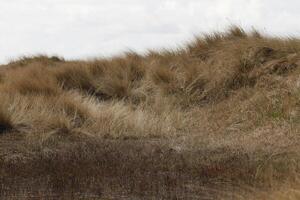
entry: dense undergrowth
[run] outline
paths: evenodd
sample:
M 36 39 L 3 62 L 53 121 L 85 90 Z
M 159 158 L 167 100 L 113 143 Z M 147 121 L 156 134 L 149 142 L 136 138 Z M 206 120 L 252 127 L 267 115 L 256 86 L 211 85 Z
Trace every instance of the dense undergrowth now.
M 274 197 L 296 199 L 299 194 L 298 179 L 299 174 L 300 110 L 300 40 L 296 38 L 278 38 L 262 35 L 256 31 L 248 33 L 237 27 L 232 27 L 228 32 L 203 35 L 183 48 L 174 50 L 150 51 L 144 55 L 128 52 L 118 57 L 100 59 L 88 61 L 67 61 L 62 58 L 42 56 L 25 57 L 0 67 L 0 196 L 7 198 L 21 197 L 30 199 L 37 196 L 44 199 L 61 197 L 66 199 L 75 198 L 134 199 L 200 199 L 263 199 L 270 195 Z

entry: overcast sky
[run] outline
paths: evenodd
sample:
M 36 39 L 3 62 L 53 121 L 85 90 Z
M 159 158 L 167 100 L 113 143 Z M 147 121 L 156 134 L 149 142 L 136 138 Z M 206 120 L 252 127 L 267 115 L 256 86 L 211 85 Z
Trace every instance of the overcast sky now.
M 262 31 L 278 35 L 295 36 L 300 36 L 300 0 L 295 0 L 0 0 L 0 64 L 23 55 L 41 54 L 59 55 L 69 59 L 115 55 L 124 50 L 134 50 L 142 52 L 148 49 L 154 49 L 164 47 L 168 48 L 173 47 L 189 40 L 196 34 L 216 30 L 222 30 L 230 24 L 237 24 L 247 29 L 253 26 Z

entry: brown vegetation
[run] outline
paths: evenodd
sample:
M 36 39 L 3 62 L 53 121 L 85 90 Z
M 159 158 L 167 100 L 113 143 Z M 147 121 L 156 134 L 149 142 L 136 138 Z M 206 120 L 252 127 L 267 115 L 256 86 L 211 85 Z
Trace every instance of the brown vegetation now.
M 150 51 L 144 55 L 129 52 L 119 57 L 98 59 L 89 61 L 66 61 L 62 58 L 42 56 L 23 58 L 1 67 L 0 79 L 0 197 L 6 199 L 59 199 L 243 199 L 264 199 L 268 196 L 295 199 L 299 198 L 300 148 L 300 40 L 296 38 L 276 38 L 262 35 L 256 31 L 248 33 L 234 26 L 227 33 L 216 33 L 199 37 L 192 43 L 178 50 Z

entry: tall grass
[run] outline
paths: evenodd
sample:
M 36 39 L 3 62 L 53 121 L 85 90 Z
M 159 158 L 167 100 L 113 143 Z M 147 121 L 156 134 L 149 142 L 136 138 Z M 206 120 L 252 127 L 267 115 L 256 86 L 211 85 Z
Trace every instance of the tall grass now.
M 256 31 L 248 33 L 236 26 L 226 32 L 201 35 L 184 47 L 174 50 L 150 51 L 143 55 L 131 52 L 112 58 L 106 58 L 87 61 L 67 61 L 58 57 L 39 56 L 22 58 L 1 67 L 0 76 L 0 167 L 0 196 L 7 199 L 19 194 L 29 199 L 30 194 L 43 198 L 41 193 L 47 193 L 47 197 L 64 195 L 66 199 L 75 198 L 85 194 L 87 199 L 94 195 L 109 199 L 112 195 L 117 198 L 143 198 L 178 199 L 182 198 L 197 199 L 201 198 L 230 199 L 234 197 L 248 198 L 263 197 L 267 191 L 273 191 L 287 184 L 296 184 L 299 173 L 299 127 L 300 105 L 299 95 L 300 55 L 300 40 L 296 38 L 288 39 L 265 36 Z

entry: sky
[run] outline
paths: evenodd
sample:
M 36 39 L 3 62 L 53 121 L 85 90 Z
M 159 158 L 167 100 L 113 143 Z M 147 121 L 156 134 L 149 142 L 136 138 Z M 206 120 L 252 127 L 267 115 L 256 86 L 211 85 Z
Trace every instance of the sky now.
M 22 56 L 29 56 L 39 54 L 58 55 L 68 59 L 82 59 L 116 55 L 129 50 L 144 52 L 149 49 L 173 48 L 189 41 L 196 35 L 213 31 L 224 31 L 229 25 L 236 24 L 248 30 L 255 28 L 265 33 L 277 36 L 300 36 L 300 0 L 295 0 L 0 0 L 0 63 L 4 63 Z

